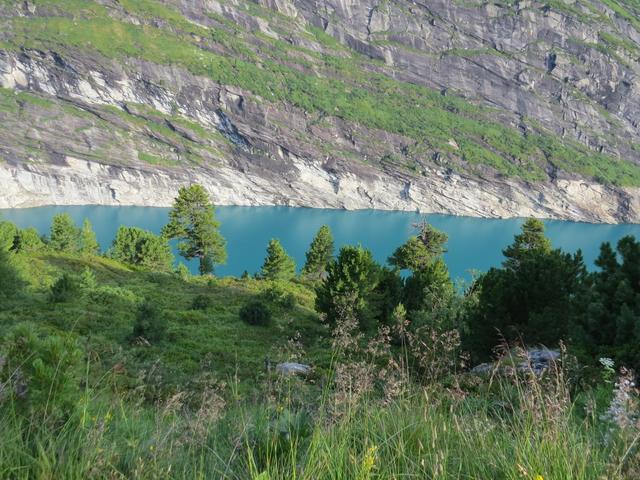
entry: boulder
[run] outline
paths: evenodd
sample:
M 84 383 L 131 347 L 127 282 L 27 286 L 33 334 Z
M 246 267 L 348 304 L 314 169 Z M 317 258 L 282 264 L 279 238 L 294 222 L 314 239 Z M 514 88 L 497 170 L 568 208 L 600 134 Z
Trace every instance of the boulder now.
M 276 365 L 276 372 L 284 376 L 297 375 L 306 375 L 311 372 L 311 367 L 308 365 L 292 362 L 286 362 L 284 363 L 280 363 Z

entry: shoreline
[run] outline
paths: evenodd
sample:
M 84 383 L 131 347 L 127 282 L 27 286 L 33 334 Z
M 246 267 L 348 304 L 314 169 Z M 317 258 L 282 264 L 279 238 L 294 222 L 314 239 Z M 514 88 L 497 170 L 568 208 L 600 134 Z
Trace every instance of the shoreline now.
M 314 162 L 297 162 L 295 173 L 287 177 L 239 171 L 225 164 L 214 170 L 202 168 L 178 169 L 154 168 L 147 165 L 125 166 L 109 165 L 68 156 L 61 165 L 40 162 L 18 163 L 0 163 L 0 209 L 80 205 L 170 207 L 181 186 L 200 182 L 208 191 L 214 204 L 221 206 L 275 206 L 354 211 L 365 210 L 414 212 L 428 215 L 437 214 L 489 219 L 534 218 L 601 224 L 640 224 L 640 188 L 617 188 L 578 180 L 562 179 L 552 183 L 534 184 L 507 178 L 476 179 L 462 174 L 434 170 L 419 178 L 379 171 L 370 172 L 365 176 L 350 172 L 330 173 Z

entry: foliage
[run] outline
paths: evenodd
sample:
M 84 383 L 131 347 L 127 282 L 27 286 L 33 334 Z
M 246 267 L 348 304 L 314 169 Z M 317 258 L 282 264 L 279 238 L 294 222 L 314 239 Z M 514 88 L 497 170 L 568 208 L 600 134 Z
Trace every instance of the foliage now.
M 89 220 L 85 218 L 82 227 L 80 231 L 80 238 L 79 240 L 80 244 L 79 248 L 81 253 L 88 255 L 95 255 L 99 253 L 99 245 L 97 241 L 96 235 Z
M 506 258 L 506 265 L 515 267 L 520 260 L 527 256 L 530 252 L 535 251 L 544 254 L 551 252 L 552 248 L 550 240 L 544 234 L 545 227 L 541 220 L 530 218 L 525 221 L 521 228 L 522 232 L 514 237 L 514 243 L 503 250 L 503 254 Z
M 446 250 L 445 246 L 448 239 L 446 234 L 425 221 L 415 226 L 419 229 L 418 235 L 410 237 L 403 245 L 397 248 L 389 259 L 389 263 L 397 268 L 411 270 L 411 275 L 405 281 L 402 298 L 403 304 L 410 313 L 424 309 L 429 309 L 434 305 L 442 301 L 446 302 L 454 295 L 454 290 L 447 267 L 442 257 Z
M 57 303 L 68 302 L 74 299 L 74 297 L 80 292 L 80 285 L 78 279 L 73 275 L 65 272 L 60 278 L 56 280 L 51 287 L 50 294 L 50 302 Z
M 253 301 L 246 304 L 240 309 L 239 314 L 241 320 L 250 325 L 269 326 L 272 320 L 272 315 L 270 310 L 263 302 L 257 301 Z
M 427 308 L 441 300 L 451 298 L 454 294 L 454 287 L 449 274 L 447 266 L 442 258 L 437 258 L 414 272 L 411 276 L 406 279 L 402 299 L 405 306 L 409 312 L 415 311 Z
M 354 312 L 360 326 L 364 330 L 371 330 L 375 325 L 375 318 L 372 318 L 372 311 L 368 308 L 371 297 L 380 279 L 380 266 L 374 261 L 370 251 L 361 247 L 347 246 L 341 248 L 337 258 L 330 263 L 327 269 L 327 276 L 316 289 L 316 310 L 324 314 L 330 325 L 335 324 L 336 320 L 342 316 L 341 312 L 348 309 Z
M 581 298 L 580 309 L 573 326 L 575 330 L 574 338 L 578 346 L 584 349 L 588 356 L 587 360 L 592 362 L 600 357 L 611 357 L 621 364 L 640 372 L 640 242 L 630 236 L 626 236 L 617 243 L 617 255 L 609 243 L 604 243 L 596 263 L 600 270 L 590 275 L 592 286 L 587 297 Z
M 225 241 L 219 231 L 219 223 L 215 218 L 215 210 L 205 189 L 200 185 L 195 184 L 188 187 L 181 187 L 172 209 L 169 214 L 169 222 L 163 229 L 162 234 L 167 238 L 176 238 L 180 240 L 178 247 L 181 255 L 188 259 L 198 258 L 200 264 L 199 269 L 201 274 L 212 273 L 214 264 L 220 264 L 226 261 Z
M 132 334 L 134 340 L 142 338 L 150 342 L 156 342 L 164 338 L 167 330 L 168 323 L 165 314 L 155 302 L 146 299 L 139 305 L 136 316 Z
M 3 395 L 8 396 L 13 408 L 22 416 L 42 419 L 47 423 L 66 418 L 73 410 L 79 400 L 79 387 L 77 375 L 81 354 L 75 339 L 69 335 L 37 335 L 38 328 L 35 324 L 26 322 L 15 325 L 7 334 L 2 344 L 3 362 L 0 366 L 0 380 L 3 384 Z
M 13 223 L 6 221 L 2 221 L 0 224 L 0 250 L 7 252 L 13 249 L 15 240 L 18 234 L 19 230 Z
M 637 414 L 617 407 L 638 404 L 630 376 L 625 390 L 602 383 L 597 392 L 581 389 L 570 397 L 568 374 L 561 366 L 538 377 L 522 371 L 488 379 L 460 371 L 459 333 L 466 331 L 462 320 L 484 312 L 492 320 L 498 303 L 531 307 L 524 332 L 535 323 L 544 297 L 554 317 L 567 297 L 598 317 L 573 316 L 574 323 L 596 347 L 586 353 L 597 356 L 610 347 L 620 361 L 632 361 L 637 343 L 623 310 L 637 307 L 639 243 L 629 237 L 618 244 L 618 255 L 606 244 L 597 263 L 601 270 L 580 280 L 585 287 L 570 294 L 559 289 L 580 260 L 547 248 L 521 248 L 503 264 L 504 283 L 494 289 L 482 279 L 461 296 L 453 290 L 440 254 L 418 263 L 405 284 L 396 269 L 378 266 L 362 247 L 344 247 L 330 264 L 317 293 L 338 316 L 331 333 L 316 321 L 313 292 L 304 281 L 190 277 L 130 268 L 110 258 L 69 253 L 0 252 L 0 270 L 6 257 L 29 282 L 29 289 L 3 303 L 0 313 L 0 383 L 0 478 L 299 478 L 303 479 L 356 478 L 564 478 L 624 480 L 637 477 Z M 262 363 L 267 356 L 281 362 L 292 358 L 314 366 L 307 379 L 269 375 Z M 83 292 L 53 306 L 45 302 L 46 286 L 66 275 L 78 282 Z M 399 302 L 411 295 L 419 299 L 409 315 Z M 628 344 L 600 344 L 604 332 L 615 342 L 628 336 Z M 337 343 L 343 333 L 351 335 L 346 352 Z M 297 306 L 292 312 L 284 311 L 293 296 Z M 516 299 L 513 303 L 501 290 L 510 288 Z M 354 325 L 339 324 L 354 313 Z M 216 377 L 233 379 L 228 388 Z M 416 286 L 412 295 L 407 290 L 411 278 Z M 206 304 L 207 312 L 189 310 Z M 542 328 L 555 336 L 552 324 Z M 79 372 L 82 352 L 87 360 Z M 602 325 L 607 332 L 587 328 Z
M 296 266 L 293 258 L 288 255 L 282 246 L 278 239 L 271 239 L 267 247 L 267 253 L 260 273 L 260 277 L 267 280 L 289 280 L 295 277 Z
M 556 346 L 559 340 L 568 338 L 570 325 L 576 314 L 576 306 L 585 286 L 586 269 L 580 251 L 573 255 L 563 253 L 560 249 L 552 250 L 537 222 L 527 222 L 522 228 L 522 233 L 516 236 L 513 244 L 505 249 L 505 260 L 502 268 L 492 268 L 476 281 L 479 292 L 477 305 L 468 318 L 469 330 L 467 344 L 478 358 L 486 358 L 494 347 L 502 342 L 523 342 L 527 345 L 542 344 L 551 347 Z
M 191 309 L 196 310 L 206 310 L 210 308 L 214 305 L 212 297 L 209 295 L 204 294 L 200 294 L 195 297 L 192 302 Z
M 405 244 L 399 247 L 392 255 L 389 259 L 389 263 L 394 266 L 401 269 L 408 269 L 415 273 L 428 267 L 435 258 L 439 257 L 446 251 L 445 246 L 448 239 L 446 234 L 438 230 L 426 221 L 416 226 L 420 229 L 418 235 L 410 237 Z
M 23 285 L 23 283 L 13 263 L 11 254 L 3 249 L 0 249 L 0 299 L 10 297 L 20 290 Z
M 265 289 L 263 294 L 266 301 L 274 304 L 289 310 L 293 309 L 297 303 L 295 295 L 286 288 L 285 282 L 279 281 L 274 281 Z
M 63 252 L 74 253 L 78 251 L 80 247 L 80 233 L 69 213 L 61 213 L 55 215 L 53 218 L 49 238 L 50 236 L 49 245 L 54 251 Z
M 328 226 L 323 225 L 318 231 L 311 243 L 309 249 L 306 253 L 306 261 L 302 271 L 302 276 L 316 280 L 321 279 L 326 272 L 327 264 L 333 259 L 334 249 L 334 243 L 331 231 Z
M 118 230 L 109 254 L 113 258 L 121 262 L 142 267 L 152 270 L 163 271 L 167 271 L 171 270 L 174 258 L 167 240 L 148 231 L 135 227 L 129 227 L 121 226 Z
M 32 253 L 43 251 L 46 246 L 40 235 L 36 229 L 32 227 L 19 230 L 15 238 L 14 248 L 15 252 Z

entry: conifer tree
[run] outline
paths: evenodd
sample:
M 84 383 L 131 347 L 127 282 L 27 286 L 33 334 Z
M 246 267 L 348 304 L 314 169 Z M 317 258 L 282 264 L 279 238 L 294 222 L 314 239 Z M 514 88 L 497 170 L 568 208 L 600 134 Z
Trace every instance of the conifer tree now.
M 201 274 L 212 273 L 215 264 L 220 264 L 226 262 L 226 254 L 225 241 L 219 231 L 220 224 L 215 217 L 215 209 L 205 189 L 200 185 L 195 184 L 188 187 L 181 187 L 169 216 L 169 223 L 163 228 L 162 235 L 169 239 L 176 238 L 180 240 L 178 247 L 181 255 L 187 259 L 197 258 L 199 262 L 199 270 Z
M 80 233 L 69 213 L 62 213 L 54 216 L 52 222 L 50 233 L 50 245 L 53 250 L 61 252 L 76 252 L 79 250 L 80 242 Z
M 2 221 L 0 224 L 0 250 L 4 251 L 8 251 L 14 248 L 15 239 L 19 232 L 18 228 L 12 223 L 7 221 Z
M 295 275 L 296 263 L 285 251 L 278 239 L 271 239 L 267 248 L 267 255 L 261 270 L 260 276 L 265 279 L 274 280 L 291 280 Z
M 37 230 L 32 227 L 25 229 L 19 230 L 15 238 L 14 249 L 17 252 L 36 252 L 45 248 L 45 244 Z
M 329 264 L 326 277 L 316 290 L 316 310 L 325 314 L 328 322 L 333 325 L 344 315 L 345 309 L 355 315 L 362 330 L 371 330 L 378 317 L 378 312 L 373 309 L 370 303 L 375 289 L 379 284 L 381 273 L 381 268 L 374 260 L 370 251 L 358 246 L 345 246 L 340 249 L 338 257 Z
M 139 266 L 152 270 L 161 271 L 170 271 L 174 258 L 167 240 L 148 231 L 135 227 L 129 227 L 121 226 L 118 230 L 112 246 L 108 253 L 113 258 L 121 262 Z
M 90 255 L 95 255 L 99 253 L 99 245 L 97 241 L 96 235 L 89 220 L 85 217 L 80 233 L 80 251 L 85 254 Z
M 324 224 L 318 231 L 310 245 L 309 249 L 306 253 L 306 262 L 302 271 L 302 275 L 315 280 L 321 278 L 326 272 L 327 266 L 333 257 L 334 245 L 333 237 L 330 228 Z

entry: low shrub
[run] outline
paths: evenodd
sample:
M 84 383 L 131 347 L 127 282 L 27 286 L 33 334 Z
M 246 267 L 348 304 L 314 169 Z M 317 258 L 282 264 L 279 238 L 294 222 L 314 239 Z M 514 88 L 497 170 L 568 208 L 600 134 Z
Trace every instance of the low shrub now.
M 286 309 L 293 309 L 296 305 L 296 298 L 294 294 L 286 290 L 283 286 L 276 282 L 275 282 L 267 288 L 263 293 L 265 300 Z
M 192 310 L 206 310 L 213 306 L 213 300 L 209 295 L 201 294 L 196 296 L 193 300 L 191 307 Z
M 240 310 L 239 315 L 241 320 L 250 325 L 267 326 L 271 324 L 272 317 L 271 312 L 267 306 L 262 301 L 254 301 L 244 305 Z
M 165 315 L 155 303 L 145 300 L 138 308 L 132 334 L 134 339 L 142 338 L 150 342 L 161 340 L 165 336 L 167 328 L 167 321 Z
M 88 297 L 92 302 L 103 305 L 107 305 L 119 303 L 126 303 L 133 304 L 139 301 L 139 297 L 137 296 L 131 291 L 125 288 L 104 285 L 106 286 L 99 286 L 93 289 L 88 292 Z
M 50 293 L 50 301 L 54 303 L 61 303 L 68 302 L 74 299 L 80 290 L 80 283 L 77 278 L 70 274 L 65 273 L 51 286 Z

